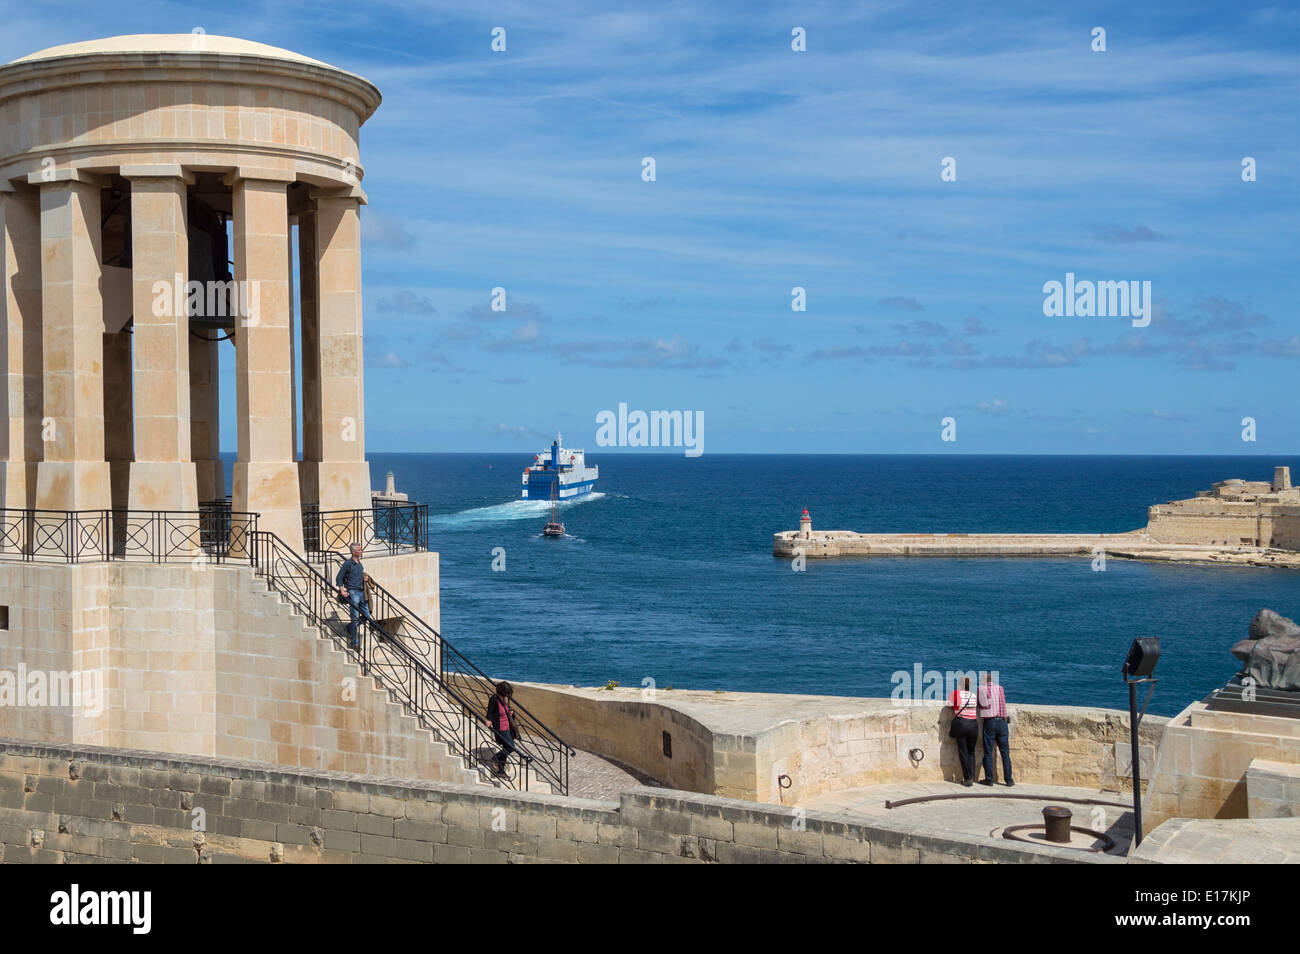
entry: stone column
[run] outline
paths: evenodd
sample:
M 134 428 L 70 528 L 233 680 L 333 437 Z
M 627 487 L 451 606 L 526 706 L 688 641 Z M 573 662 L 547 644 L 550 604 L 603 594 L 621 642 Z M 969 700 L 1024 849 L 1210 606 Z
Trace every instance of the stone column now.
M 202 502 L 223 500 L 225 493 L 224 466 L 220 458 L 219 361 L 220 341 L 189 335 L 189 341 L 191 454 L 195 463 L 198 501 Z M 217 335 L 217 330 L 206 330 L 203 335 Z
M 311 488 L 322 511 L 370 510 L 370 477 L 364 449 L 364 407 L 362 329 L 360 212 L 361 198 L 354 189 L 313 191 L 315 227 L 314 308 L 309 312 L 304 294 L 303 322 L 304 326 L 304 488 Z
M 24 511 L 35 506 L 37 462 L 42 459 L 41 420 L 43 409 L 43 377 L 41 318 L 41 272 L 40 205 L 38 192 L 0 191 L 0 323 L 5 340 L 0 352 L 4 365 L 3 399 L 6 403 L 5 427 L 0 434 L 0 507 Z M 21 550 L 26 544 L 28 525 L 18 514 L 7 514 L 1 527 L 0 548 Z M 1 191 L 8 185 L 0 182 Z
M 241 312 L 236 323 L 238 460 L 234 469 L 232 507 L 237 512 L 249 511 L 259 513 L 258 529 L 273 532 L 300 554 L 303 550 L 302 520 L 297 466 L 293 456 L 293 407 L 289 286 L 287 180 L 269 172 L 260 175 L 232 174 L 236 281 L 240 281 Z
M 111 504 L 109 468 L 104 455 L 103 335 L 104 331 L 101 291 L 101 180 L 75 170 L 57 171 L 54 181 L 44 181 L 38 172 L 28 179 L 40 188 L 41 226 L 41 305 L 43 352 L 43 415 L 48 424 L 48 439 L 43 442 L 44 456 L 37 469 L 36 508 L 47 510 L 108 510 Z
M 131 180 L 131 220 L 133 315 L 134 462 L 130 466 L 129 507 L 133 510 L 197 512 L 196 472 L 191 458 L 188 306 L 185 293 L 188 280 L 187 185 L 194 180 L 178 167 L 125 167 L 121 174 Z

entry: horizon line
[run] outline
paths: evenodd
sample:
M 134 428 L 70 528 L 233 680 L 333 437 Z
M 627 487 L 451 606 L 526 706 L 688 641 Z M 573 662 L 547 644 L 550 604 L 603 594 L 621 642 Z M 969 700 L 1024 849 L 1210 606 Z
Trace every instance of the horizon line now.
M 1209 458 L 1242 459 L 1280 457 L 1300 460 L 1300 452 L 1240 454 L 1206 453 L 1018 453 L 992 452 L 916 452 L 894 451 L 870 452 L 829 451 L 809 452 L 727 451 L 723 452 L 709 452 L 693 459 L 705 457 L 820 457 L 831 456 L 854 457 L 922 457 L 945 458 L 950 457 L 1063 458 Z M 490 454 L 516 456 L 527 451 L 497 450 L 436 451 L 398 451 L 371 448 L 366 455 L 379 454 L 394 456 L 420 456 Z M 639 456 L 670 457 L 685 457 L 680 448 L 631 450 L 624 448 L 608 450 L 602 448 L 598 453 L 610 456 L 632 457 Z M 222 450 L 219 456 L 238 460 L 237 451 Z

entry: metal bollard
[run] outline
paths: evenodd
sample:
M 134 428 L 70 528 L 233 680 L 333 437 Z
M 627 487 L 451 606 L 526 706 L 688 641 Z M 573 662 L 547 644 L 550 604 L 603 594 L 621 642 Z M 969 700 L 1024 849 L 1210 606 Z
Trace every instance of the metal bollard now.
M 1071 840 L 1071 828 L 1072 812 L 1068 808 L 1061 806 L 1047 806 L 1042 810 L 1047 841 L 1055 843 L 1068 844 Z

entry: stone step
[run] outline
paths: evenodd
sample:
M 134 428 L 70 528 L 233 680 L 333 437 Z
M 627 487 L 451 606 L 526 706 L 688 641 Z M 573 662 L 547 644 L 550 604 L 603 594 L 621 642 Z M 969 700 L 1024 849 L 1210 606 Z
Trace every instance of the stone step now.
M 356 681 L 359 699 L 368 692 L 378 705 L 394 707 L 401 728 L 429 747 L 435 761 L 444 765 L 443 780 L 472 784 L 482 784 L 477 773 L 466 767 L 462 758 L 437 733 L 421 724 L 419 720 L 383 681 L 373 674 L 363 674 L 360 664 L 350 652 L 341 646 L 335 636 L 345 633 L 348 619 L 323 620 L 323 625 L 313 624 L 286 593 L 270 588 L 264 579 L 255 575 L 250 569 L 243 580 L 251 593 L 271 595 L 273 599 L 267 609 L 267 619 L 283 619 L 301 634 L 325 641 L 327 649 L 344 675 Z M 277 632 L 282 631 L 279 624 L 273 624 Z
M 347 650 L 340 647 L 335 635 L 343 636 L 350 621 L 342 613 L 336 618 L 322 620 L 319 626 L 312 624 L 281 591 L 270 589 L 262 578 L 254 577 L 254 581 L 262 592 L 273 593 L 284 611 L 277 614 L 299 620 L 305 632 L 312 632 L 329 643 L 331 652 L 345 656 L 344 664 L 355 676 L 359 686 L 366 682 L 366 688 L 385 695 L 384 703 L 404 710 L 400 720 L 410 729 L 427 734 L 430 744 L 436 746 L 450 759 L 458 759 L 464 767 L 461 773 L 463 782 L 505 787 L 505 783 L 493 776 L 489 766 L 476 766 L 466 765 L 467 760 L 456 755 L 447 742 L 440 738 L 437 731 L 423 726 L 391 687 L 374 675 L 362 675 L 360 665 Z M 529 768 L 528 790 L 532 792 L 552 793 L 552 787 Z M 437 711 L 458 716 L 459 706 L 440 694 L 434 693 L 431 700 L 438 703 Z

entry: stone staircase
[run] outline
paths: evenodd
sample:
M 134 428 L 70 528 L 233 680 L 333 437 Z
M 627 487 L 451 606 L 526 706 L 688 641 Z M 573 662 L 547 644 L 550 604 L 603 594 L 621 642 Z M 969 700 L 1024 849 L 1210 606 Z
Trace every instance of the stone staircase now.
M 425 760 L 438 763 L 438 779 L 491 786 L 521 788 L 534 793 L 552 793 L 552 786 L 529 766 L 511 765 L 511 772 L 528 771 L 527 780 L 506 780 L 494 775 L 491 759 L 498 746 L 481 744 L 472 756 L 460 753 L 454 740 L 442 737 L 465 718 L 459 703 L 435 688 L 418 694 L 425 711 L 425 719 L 418 718 L 400 690 L 403 678 L 396 665 L 386 665 L 383 643 L 374 641 L 372 655 L 365 670 L 356 652 L 347 648 L 348 611 L 346 605 L 336 601 L 326 602 L 318 624 L 314 624 L 297 605 L 289 593 L 271 586 L 250 568 L 240 567 L 240 572 L 247 575 L 247 592 L 262 594 L 271 602 L 273 615 L 287 620 L 295 629 L 294 635 L 317 641 L 314 679 L 324 685 L 338 686 L 345 678 L 357 687 L 357 705 L 385 711 L 387 719 L 376 718 L 375 725 L 394 724 L 400 740 L 408 746 L 417 742 L 425 749 Z
M 309 714 L 321 717 L 314 721 L 337 722 L 338 726 L 302 725 L 288 727 L 288 735 L 324 728 L 337 730 L 333 737 L 355 739 L 355 746 L 339 746 L 332 755 L 317 759 L 303 750 L 303 767 L 386 775 L 399 774 L 462 783 L 477 783 L 480 779 L 444 741 L 412 715 L 373 674 L 366 674 L 350 653 L 322 634 L 291 603 L 244 567 L 237 568 L 242 578 L 238 599 L 243 603 L 241 616 L 249 616 L 247 602 L 260 603 L 254 618 L 270 639 L 284 644 L 283 657 L 298 657 L 300 672 L 308 656 L 310 677 L 320 691 L 315 698 L 321 701 Z M 346 706 L 333 704 L 332 696 L 343 692 L 347 686 L 355 697 Z M 347 719 L 347 708 L 355 709 L 356 719 Z M 310 641 L 309 647 L 293 646 L 300 641 Z M 269 669 L 278 661 L 274 656 L 266 664 Z M 258 700 L 247 700 L 255 706 Z

